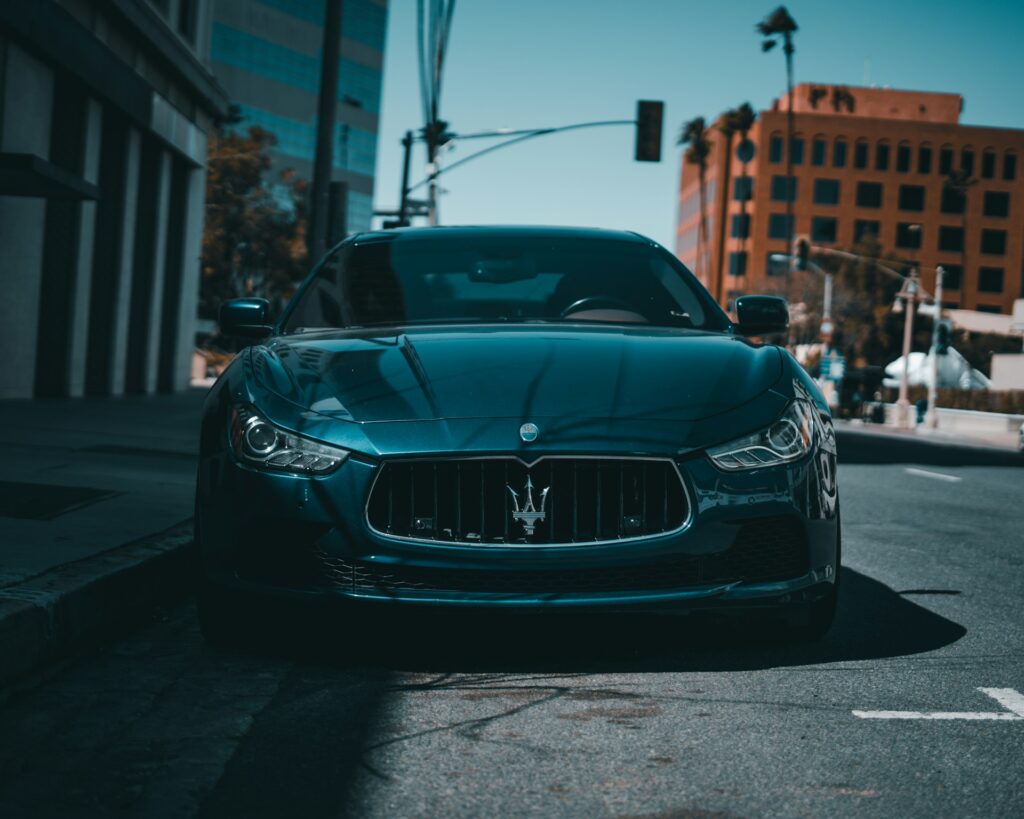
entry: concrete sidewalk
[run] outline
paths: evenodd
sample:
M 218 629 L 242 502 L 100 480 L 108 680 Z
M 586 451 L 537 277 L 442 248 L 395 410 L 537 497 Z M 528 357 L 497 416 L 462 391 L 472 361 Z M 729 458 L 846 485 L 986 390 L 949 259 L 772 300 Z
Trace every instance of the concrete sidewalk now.
M 205 390 L 191 390 L 173 395 L 56 401 L 0 401 L 0 441 L 5 455 L 0 462 L 0 684 L 9 681 L 125 617 L 154 595 L 178 593 L 187 571 L 198 442 L 199 413 Z

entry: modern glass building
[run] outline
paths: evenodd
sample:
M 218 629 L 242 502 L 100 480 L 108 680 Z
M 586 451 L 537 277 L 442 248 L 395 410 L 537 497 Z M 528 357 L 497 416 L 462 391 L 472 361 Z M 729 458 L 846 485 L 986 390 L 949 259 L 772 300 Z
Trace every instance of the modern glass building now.
M 214 72 L 242 116 L 239 129 L 257 125 L 275 134 L 278 140 L 272 174 L 290 168 L 307 181 L 312 178 L 316 131 L 317 94 L 321 67 L 322 28 L 325 10 L 325 0 L 215 0 L 211 42 L 211 59 Z M 334 181 L 345 183 L 345 224 L 349 232 L 370 228 L 387 16 L 387 0 L 343 0 L 341 52 L 333 159 Z

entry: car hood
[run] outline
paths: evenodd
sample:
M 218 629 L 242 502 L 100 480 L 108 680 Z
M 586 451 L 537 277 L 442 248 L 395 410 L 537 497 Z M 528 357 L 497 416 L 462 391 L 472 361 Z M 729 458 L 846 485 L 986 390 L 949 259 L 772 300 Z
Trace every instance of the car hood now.
M 265 346 L 250 348 L 249 371 L 257 395 L 264 389 L 306 411 L 358 423 L 496 418 L 538 419 L 549 418 L 692 421 L 720 414 L 748 402 L 771 387 L 782 374 L 782 359 L 776 347 L 754 345 L 737 336 L 660 328 L 574 327 L 417 328 L 387 335 L 352 331 L 277 337 Z

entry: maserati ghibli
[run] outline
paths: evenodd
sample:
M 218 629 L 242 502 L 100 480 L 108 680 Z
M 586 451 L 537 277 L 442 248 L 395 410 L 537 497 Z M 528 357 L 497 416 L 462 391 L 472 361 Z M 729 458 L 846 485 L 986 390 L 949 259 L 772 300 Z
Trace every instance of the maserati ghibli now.
M 788 327 L 788 307 L 778 296 L 738 297 L 733 321 L 684 265 L 658 244 L 635 233 L 573 228 L 441 227 L 373 231 L 350 237 L 327 253 L 274 322 L 263 299 L 226 301 L 220 313 L 221 332 L 250 341 L 210 390 L 203 409 L 195 522 L 201 562 L 200 623 L 207 639 L 224 642 L 246 635 L 262 598 L 344 599 L 365 617 L 397 606 L 509 609 L 599 611 L 734 611 L 768 615 L 793 639 L 817 639 L 828 631 L 837 605 L 841 545 L 835 438 L 829 408 L 813 381 L 783 347 L 769 342 Z

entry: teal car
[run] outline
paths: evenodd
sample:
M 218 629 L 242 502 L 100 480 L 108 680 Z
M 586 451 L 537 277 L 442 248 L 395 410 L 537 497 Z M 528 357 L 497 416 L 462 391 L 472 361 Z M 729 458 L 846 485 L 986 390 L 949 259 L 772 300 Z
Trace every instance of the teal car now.
M 208 393 L 203 412 L 195 521 L 201 558 L 200 620 L 206 637 L 223 642 L 241 637 L 254 621 L 246 615 L 266 596 L 344 600 L 369 614 L 396 607 L 644 611 L 736 610 L 774 613 L 792 636 L 809 639 L 825 634 L 835 613 L 840 569 L 840 536 L 835 437 L 828 406 L 811 379 L 783 347 L 759 341 L 785 331 L 789 319 L 785 300 L 766 296 L 740 297 L 734 323 L 683 265 L 657 243 L 631 232 L 531 227 L 446 227 L 374 231 L 349 237 L 321 260 L 276 322 L 262 299 L 228 301 L 221 310 L 221 332 L 251 340 Z

